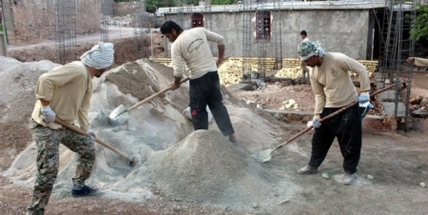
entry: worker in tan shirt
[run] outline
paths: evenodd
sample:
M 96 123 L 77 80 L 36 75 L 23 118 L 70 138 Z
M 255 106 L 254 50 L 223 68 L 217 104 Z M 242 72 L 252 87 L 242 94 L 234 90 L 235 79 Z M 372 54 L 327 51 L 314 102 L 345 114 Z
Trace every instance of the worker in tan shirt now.
M 222 95 L 220 89 L 220 85 L 219 76 L 217 70 L 217 65 L 223 61 L 224 53 L 225 49 L 223 36 L 208 30 L 202 27 L 198 27 L 187 30 L 183 30 L 178 24 L 172 21 L 168 21 L 163 23 L 160 29 L 163 35 L 167 37 L 172 44 L 171 49 L 171 55 L 174 72 L 174 81 L 170 84 L 173 90 L 179 88 L 180 84 L 185 69 L 184 62 L 189 70 L 190 86 L 189 92 L 191 113 L 193 126 L 195 130 L 202 129 L 208 129 L 208 115 L 205 107 L 208 105 L 219 128 L 223 135 L 228 136 L 231 142 L 237 142 L 234 130 L 229 117 L 227 110 L 222 101 Z M 210 49 L 208 42 L 213 42 L 218 44 L 218 59 L 216 64 Z
M 406 62 L 413 63 L 417 66 L 424 67 L 428 67 L 428 59 L 424 58 L 414 57 L 410 57 L 406 60 L 408 61 Z
M 369 98 L 370 85 L 368 74 L 364 66 L 355 60 L 341 53 L 326 52 L 321 48 L 317 42 L 301 42 L 298 46 L 298 52 L 302 60 L 309 66 L 314 68 L 309 75 L 312 89 L 315 96 L 315 107 L 313 120 L 308 123 L 308 127 L 312 125 L 315 131 L 312 140 L 312 147 L 310 163 L 297 171 L 301 174 L 306 174 L 315 173 L 325 158 L 335 138 L 337 138 L 344 161 L 343 166 L 345 173 L 342 179 L 344 184 L 349 185 L 355 181 L 357 169 L 360 157 L 362 142 L 362 120 L 359 105 L 354 106 L 321 124 L 320 119 L 358 100 L 362 104 L 369 102 Z M 359 74 L 361 93 L 359 97 L 349 74 L 349 70 Z
M 309 78 L 309 69 L 307 67 L 305 62 L 303 61 L 301 61 L 302 77 L 306 82 L 307 78 Z M 307 36 L 307 32 L 304 30 L 300 32 L 300 35 L 302 39 L 302 42 L 310 42 L 309 38 Z
M 90 128 L 88 118 L 88 111 L 92 94 L 92 77 L 99 77 L 105 72 L 106 68 L 113 64 L 114 56 L 114 47 L 112 43 L 103 43 L 101 42 L 85 53 L 80 57 L 81 61 L 75 61 L 65 65 L 57 67 L 41 75 L 38 80 L 35 91 L 37 100 L 32 115 L 32 128 L 37 148 L 37 174 L 31 202 L 27 210 L 27 214 L 32 215 L 39 215 L 44 214 L 45 208 L 49 201 L 52 189 L 57 176 L 59 165 L 59 144 L 61 143 L 78 154 L 77 165 L 75 175 L 72 180 L 73 186 L 71 193 L 73 197 L 80 197 L 97 195 L 101 193 L 99 190 L 85 185 L 85 180 L 89 178 L 95 161 L 95 150 L 93 144 L 95 135 Z M 93 136 L 89 137 L 74 132 L 54 122 L 57 117 L 72 125 L 77 118 L 80 128 Z

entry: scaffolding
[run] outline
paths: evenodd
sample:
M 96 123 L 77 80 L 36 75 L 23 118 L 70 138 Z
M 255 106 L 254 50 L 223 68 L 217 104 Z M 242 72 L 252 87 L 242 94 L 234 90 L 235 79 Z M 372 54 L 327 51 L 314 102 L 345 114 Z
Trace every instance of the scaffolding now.
M 134 50 L 135 58 L 137 59 L 144 58 L 147 53 L 144 53 L 144 49 L 143 47 L 147 45 L 145 40 L 144 40 L 146 32 L 150 27 L 148 24 L 147 19 L 148 14 L 146 12 L 144 1 L 139 1 L 133 3 L 132 8 L 133 12 L 132 13 L 134 17 L 133 18 L 133 22 L 134 44 Z
M 242 2 L 242 30 L 243 34 L 242 43 L 243 41 L 242 50 L 242 66 L 243 82 L 251 82 L 251 70 L 252 72 L 251 63 L 251 48 L 253 41 L 253 25 L 251 21 L 251 15 L 250 11 L 251 5 L 250 0 L 245 0 L 243 1 Z
M 274 18 L 273 22 L 274 22 L 273 34 L 275 46 L 275 69 L 282 69 L 283 65 L 283 54 L 282 50 L 283 46 L 282 41 L 282 24 L 281 22 L 283 19 L 281 11 L 281 2 L 280 0 L 276 0 L 274 3 Z
M 406 63 L 406 59 L 410 56 L 414 56 L 415 42 L 414 40 L 410 39 L 410 31 L 413 26 L 416 15 L 416 1 L 392 0 L 390 1 L 386 1 L 386 4 L 383 21 L 383 35 L 387 38 L 384 42 L 384 51 L 382 55 L 382 80 L 383 86 L 389 83 L 395 83 L 394 100 L 394 114 L 395 118 L 404 117 L 404 129 L 407 133 L 409 129 L 410 120 L 409 111 L 411 87 L 412 83 L 413 65 L 407 66 Z M 399 112 L 400 107 L 404 106 L 404 114 Z
M 65 64 L 76 60 L 76 0 L 58 0 L 56 5 L 57 9 L 56 18 L 56 46 L 58 61 L 61 64 Z
M 257 1 L 255 20 L 256 24 L 256 42 L 258 50 L 258 72 L 256 73 L 252 73 L 253 76 L 252 78 L 259 78 L 264 79 L 266 75 L 266 65 L 267 49 L 266 45 L 271 42 L 271 34 L 272 28 L 271 24 L 272 18 L 271 11 L 267 9 L 264 1 L 262 0 Z M 253 74 L 258 74 L 254 76 Z
M 102 0 L 98 2 L 100 2 L 101 22 L 101 41 L 106 42 L 108 42 L 109 38 L 109 22 L 111 17 L 113 13 L 113 1 L 109 0 Z

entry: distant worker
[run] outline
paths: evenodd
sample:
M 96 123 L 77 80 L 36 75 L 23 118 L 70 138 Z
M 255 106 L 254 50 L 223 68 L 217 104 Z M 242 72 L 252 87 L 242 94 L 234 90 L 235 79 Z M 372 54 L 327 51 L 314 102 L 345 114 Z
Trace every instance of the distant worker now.
M 306 66 L 305 62 L 303 61 L 301 61 L 302 77 L 305 80 L 309 78 L 309 70 Z M 308 42 L 310 41 L 308 37 L 307 36 L 307 32 L 304 30 L 300 32 L 300 35 L 302 39 L 302 42 Z
M 297 172 L 301 174 L 309 174 L 317 172 L 318 168 L 324 160 L 335 138 L 337 138 L 343 158 L 343 167 L 345 172 L 342 179 L 344 184 L 349 185 L 355 181 L 356 177 L 357 168 L 360 158 L 362 142 L 362 119 L 358 104 L 354 106 L 321 124 L 320 119 L 325 117 L 356 101 L 362 104 L 364 104 L 370 101 L 369 90 L 370 92 L 370 84 L 368 74 L 365 67 L 357 61 L 341 53 L 325 52 L 316 42 L 301 42 L 297 48 L 300 58 L 309 66 L 314 68 L 309 75 L 312 89 L 315 96 L 315 103 L 314 116 L 312 120 L 308 122 L 308 127 L 313 126 L 314 130 L 314 134 L 312 140 L 312 146 L 311 157 L 309 163 Z M 358 74 L 360 82 L 360 88 L 361 92 L 359 96 L 348 72 L 353 71 Z
M 32 129 L 34 132 L 34 137 L 37 147 L 37 174 L 31 202 L 27 210 L 27 214 L 32 215 L 43 215 L 49 200 L 53 186 L 57 177 L 59 165 L 59 145 L 61 143 L 71 150 L 77 153 L 78 157 L 75 175 L 72 179 L 73 185 L 71 191 L 72 197 L 79 197 L 92 196 L 102 194 L 99 190 L 85 185 L 85 181 L 90 177 L 95 160 L 95 151 L 94 146 L 95 134 L 90 128 L 88 118 L 88 111 L 92 94 L 92 78 L 95 77 L 99 78 L 113 62 L 114 58 L 114 45 L 111 43 L 104 43 L 100 42 L 80 57 L 81 61 L 75 61 L 59 67 L 54 68 L 40 76 L 37 83 L 35 91 L 37 100 L 32 115 Z M 90 134 L 91 137 L 84 136 L 66 128 L 54 122 L 56 117 L 68 123 L 72 124 L 77 118 L 80 128 Z
M 424 67 L 428 67 L 428 59 L 424 58 L 414 57 L 410 57 L 406 60 L 408 61 L 406 62 L 413 63 L 417 66 Z
M 302 42 L 309 42 L 310 41 L 308 37 L 307 36 L 307 32 L 304 30 L 300 32 L 300 35 L 302 39 Z
M 171 55 L 174 72 L 174 81 L 170 84 L 173 90 L 179 88 L 180 84 L 185 68 L 184 61 L 189 71 L 189 92 L 191 113 L 193 126 L 195 130 L 202 129 L 208 129 L 208 115 L 206 107 L 208 105 L 219 128 L 223 135 L 228 136 L 231 142 L 236 142 L 237 140 L 228 112 L 222 101 L 223 100 L 220 88 L 220 83 L 217 66 L 224 60 L 224 54 L 225 48 L 224 41 L 224 37 L 218 34 L 201 27 L 198 27 L 187 30 L 183 30 L 178 24 L 172 21 L 168 21 L 163 23 L 160 29 L 163 35 L 169 39 L 172 43 L 171 50 Z M 208 41 L 217 43 L 218 47 L 218 56 L 217 65 L 214 59 L 209 46 Z

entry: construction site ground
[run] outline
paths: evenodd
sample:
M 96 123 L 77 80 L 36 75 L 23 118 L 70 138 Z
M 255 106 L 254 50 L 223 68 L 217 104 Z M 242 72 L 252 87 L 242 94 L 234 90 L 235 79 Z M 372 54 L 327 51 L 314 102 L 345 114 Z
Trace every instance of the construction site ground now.
M 309 84 L 292 84 L 281 82 L 270 82 L 263 89 L 243 90 L 232 85 L 226 87 L 225 100 L 239 139 L 237 146 L 220 139 L 212 138 L 218 142 L 199 141 L 201 148 L 207 147 L 206 154 L 195 154 L 193 158 L 175 154 L 188 147 L 181 140 L 205 134 L 191 132 L 191 126 L 174 108 L 178 105 L 182 109 L 186 107 L 186 89 L 174 91 L 165 98 L 142 108 L 140 114 L 132 115 L 140 119 L 142 114 L 148 122 L 140 127 L 133 120 L 125 127 L 107 129 L 97 117 L 91 119 L 102 129 L 100 136 L 112 142 L 115 138 L 129 141 L 117 146 L 125 150 L 133 144 L 128 137 L 160 125 L 158 134 L 168 136 L 165 131 L 182 128 L 180 135 L 171 138 L 174 142 L 163 145 L 149 145 L 154 149 L 151 157 L 142 156 L 135 170 L 118 171 L 114 174 L 129 173 L 118 182 L 109 180 L 124 196 L 114 197 L 108 195 L 89 198 L 73 198 L 66 192 L 69 187 L 63 185 L 70 179 L 68 164 L 62 164 L 63 171 L 57 180 L 59 184 L 46 209 L 46 214 L 86 214 L 90 215 L 107 214 L 247 214 L 425 214 L 428 209 L 428 190 L 425 186 L 428 182 L 428 120 L 414 117 L 411 131 L 407 132 L 385 129 L 381 121 L 372 120 L 364 121 L 363 146 L 361 159 L 357 174 L 358 178 L 355 184 L 346 187 L 341 182 L 343 160 L 337 142 L 333 144 L 318 173 L 311 175 L 299 175 L 296 170 L 308 163 L 311 149 L 311 131 L 286 146 L 274 152 L 272 160 L 266 163 L 257 162 L 250 154 L 261 150 L 274 147 L 305 128 L 305 120 L 279 120 L 263 109 L 281 110 L 294 99 L 291 110 L 310 112 L 315 104 Z M 15 105 L 15 111 L 1 113 L 9 124 L 0 131 L 0 150 L 9 154 L 0 158 L 0 213 L 6 215 L 23 214 L 31 199 L 32 189 L 29 181 L 34 180 L 34 160 L 23 162 L 35 148 L 28 130 L 28 117 L 16 123 L 11 119 L 23 115 L 29 116 L 33 96 L 29 90 L 25 96 L 29 102 L 25 113 L 20 113 L 21 107 Z M 126 106 L 150 95 L 154 89 L 164 88 L 172 76 L 162 71 L 172 72 L 162 66 L 150 65 L 154 70 L 159 71 L 158 78 L 164 73 L 166 80 L 160 80 L 158 86 L 149 86 L 151 82 L 129 83 L 139 87 L 137 92 L 121 83 L 113 83 L 121 77 L 112 73 L 103 81 L 97 81 L 96 95 L 101 97 L 91 104 L 102 110 L 104 104 L 101 95 L 119 95 L 118 103 L 127 101 Z M 150 196 L 139 201 L 130 201 L 126 194 L 135 195 L 137 185 L 159 178 L 158 189 L 149 190 L 154 195 L 142 194 Z M 423 97 L 428 96 L 428 73 L 416 73 L 412 85 L 412 92 Z M 186 160 L 186 165 L 194 168 L 191 175 L 171 175 L 172 179 L 163 174 L 174 172 L 164 165 L 173 165 Z M 118 159 L 111 168 L 124 169 L 120 159 L 98 149 L 99 155 L 104 159 Z M 24 76 L 18 76 L 14 79 L 23 88 L 32 90 L 35 80 L 22 81 Z M 28 163 L 29 173 L 2 174 L 12 169 L 17 171 Z M 159 116 L 162 122 L 174 118 L 179 126 L 156 123 Z M 126 67 L 129 71 L 137 69 L 139 64 L 130 62 Z M 152 169 L 153 177 L 142 167 L 147 165 L 165 173 Z M 165 182 L 179 181 L 180 177 L 193 180 L 176 184 Z M 108 164 L 101 163 L 93 177 L 101 178 L 99 167 Z M 63 153 L 65 161 L 71 161 L 72 154 Z M 125 93 L 130 93 L 137 98 L 129 101 Z M 118 87 L 113 89 L 104 83 L 110 81 Z M 234 194 L 221 196 L 215 189 L 221 189 L 226 194 Z M 106 107 L 106 113 L 115 107 L 117 103 Z M 161 138 L 155 135 L 148 137 L 134 137 L 152 139 Z M 187 194 L 169 193 L 168 190 L 180 191 Z M 129 80 L 138 80 L 138 76 L 128 76 Z M 162 183 L 179 187 L 161 187 Z M 209 178 L 214 178 L 222 183 L 211 182 Z M 0 89 L 16 89 L 12 82 L 10 87 Z M 205 165 L 197 166 L 191 162 L 199 162 Z M 11 108 L 6 104 L 1 104 L 1 108 Z M 119 129 L 127 129 L 127 133 L 120 133 Z M 237 178 L 234 172 L 245 175 Z M 223 184 L 234 185 L 224 189 Z M 216 195 L 215 203 L 210 195 Z M 198 192 L 195 187 L 207 192 Z M 270 131 L 270 124 L 276 128 Z M 211 165 L 214 160 L 218 167 Z M 233 166 L 233 171 L 226 170 Z M 198 187 L 198 183 L 205 186 Z

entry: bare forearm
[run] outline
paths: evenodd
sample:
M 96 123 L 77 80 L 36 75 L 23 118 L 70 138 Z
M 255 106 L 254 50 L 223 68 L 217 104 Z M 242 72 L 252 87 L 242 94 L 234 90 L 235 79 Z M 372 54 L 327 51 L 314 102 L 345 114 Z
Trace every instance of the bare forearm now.
M 225 46 L 226 45 L 218 45 L 218 57 L 219 59 L 223 59 L 224 58 Z
M 40 99 L 42 106 L 45 107 L 50 105 L 50 102 L 42 99 Z

